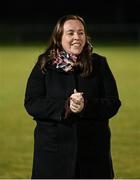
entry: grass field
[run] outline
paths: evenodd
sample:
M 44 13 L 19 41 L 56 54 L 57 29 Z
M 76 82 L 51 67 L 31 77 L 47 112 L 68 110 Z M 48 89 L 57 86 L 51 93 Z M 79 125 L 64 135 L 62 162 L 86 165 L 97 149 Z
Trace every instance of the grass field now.
M 23 105 L 26 82 L 29 74 L 38 56 L 46 48 L 43 46 L 0 46 L 0 113 L 0 178 L 20 178 L 30 178 L 32 163 L 33 141 L 33 132 L 35 123 L 32 119 L 26 112 Z M 107 57 L 110 66 L 116 79 L 122 104 L 122 106 L 118 114 L 110 120 L 110 122 L 112 133 L 112 151 L 115 173 L 115 178 L 140 178 L 140 89 L 140 46 L 96 46 L 95 51 Z

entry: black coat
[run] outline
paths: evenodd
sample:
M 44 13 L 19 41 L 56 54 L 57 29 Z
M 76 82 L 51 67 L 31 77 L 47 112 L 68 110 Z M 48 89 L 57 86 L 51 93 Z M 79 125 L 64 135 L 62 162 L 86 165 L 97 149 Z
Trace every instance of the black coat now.
M 117 113 L 121 103 L 119 98 L 115 80 L 107 62 L 106 58 L 94 53 L 93 56 L 93 72 L 91 76 L 87 78 L 82 78 L 78 72 L 73 72 L 67 73 L 55 68 L 48 64 L 46 74 L 43 74 L 40 69 L 39 63 L 37 62 L 32 71 L 28 79 L 25 98 L 25 107 L 27 111 L 34 119 L 37 123 L 35 130 L 35 139 L 34 152 L 33 171 L 32 178 L 113 178 L 114 174 L 112 165 L 110 141 L 110 137 L 111 135 L 109 125 L 109 119 L 113 117 Z M 66 105 L 70 96 L 75 88 L 79 91 L 83 92 L 86 104 L 82 112 L 76 114 L 72 113 L 66 118 L 64 118 Z

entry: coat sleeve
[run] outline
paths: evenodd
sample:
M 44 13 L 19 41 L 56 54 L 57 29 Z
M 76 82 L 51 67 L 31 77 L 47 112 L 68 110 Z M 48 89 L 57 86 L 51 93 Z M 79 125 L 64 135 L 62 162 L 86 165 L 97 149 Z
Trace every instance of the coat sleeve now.
M 24 104 L 25 108 L 29 115 L 30 115 L 35 119 L 51 119 L 59 121 L 61 120 L 61 115 L 63 112 L 65 101 L 63 100 L 58 100 L 55 98 L 49 97 L 48 98 L 46 94 L 47 90 L 46 90 L 47 88 L 45 84 L 45 76 L 41 71 L 39 64 L 40 63 L 36 63 L 27 81 L 27 84 L 25 94 Z
M 86 118 L 94 118 L 97 120 L 104 120 L 109 119 L 115 115 L 118 111 L 121 105 L 121 101 L 120 101 L 116 83 L 115 79 L 111 71 L 106 58 L 102 58 L 98 60 L 100 61 L 100 63 L 99 67 L 98 82 L 100 83 L 98 83 L 100 94 L 99 98 L 88 99 L 87 98 L 85 107 L 81 115 Z

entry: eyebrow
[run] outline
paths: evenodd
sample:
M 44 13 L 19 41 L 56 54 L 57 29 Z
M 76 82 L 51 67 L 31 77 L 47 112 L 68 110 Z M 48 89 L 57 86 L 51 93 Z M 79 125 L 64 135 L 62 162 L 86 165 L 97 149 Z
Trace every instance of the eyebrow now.
M 74 31 L 76 30 L 70 29 L 69 30 L 65 30 L 67 31 L 65 32 Z M 84 29 L 78 29 L 77 31 L 80 31 L 85 32 Z

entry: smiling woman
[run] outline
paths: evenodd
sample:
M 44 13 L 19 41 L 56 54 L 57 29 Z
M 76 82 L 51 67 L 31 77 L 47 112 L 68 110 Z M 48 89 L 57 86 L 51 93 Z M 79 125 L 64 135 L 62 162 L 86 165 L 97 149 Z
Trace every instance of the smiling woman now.
M 62 37 L 62 45 L 65 51 L 67 51 L 69 53 L 77 55 L 80 54 L 85 44 L 86 40 L 86 38 L 83 24 L 78 20 L 69 20 L 67 21 L 66 21 L 64 25 L 63 30 L 64 31 Z
M 110 145 L 110 140 L 111 136 L 109 124 L 109 119 L 116 115 L 121 105 L 115 79 L 110 69 L 106 58 L 98 54 L 93 52 L 90 39 L 87 34 L 85 23 L 82 17 L 75 15 L 67 15 L 60 18 L 54 28 L 47 50 L 38 57 L 38 60 L 29 76 L 27 83 L 24 105 L 28 113 L 32 116 L 36 123 L 34 141 L 34 154 L 32 176 L 33 179 L 54 178 L 74 178 L 109 179 L 114 177 Z

